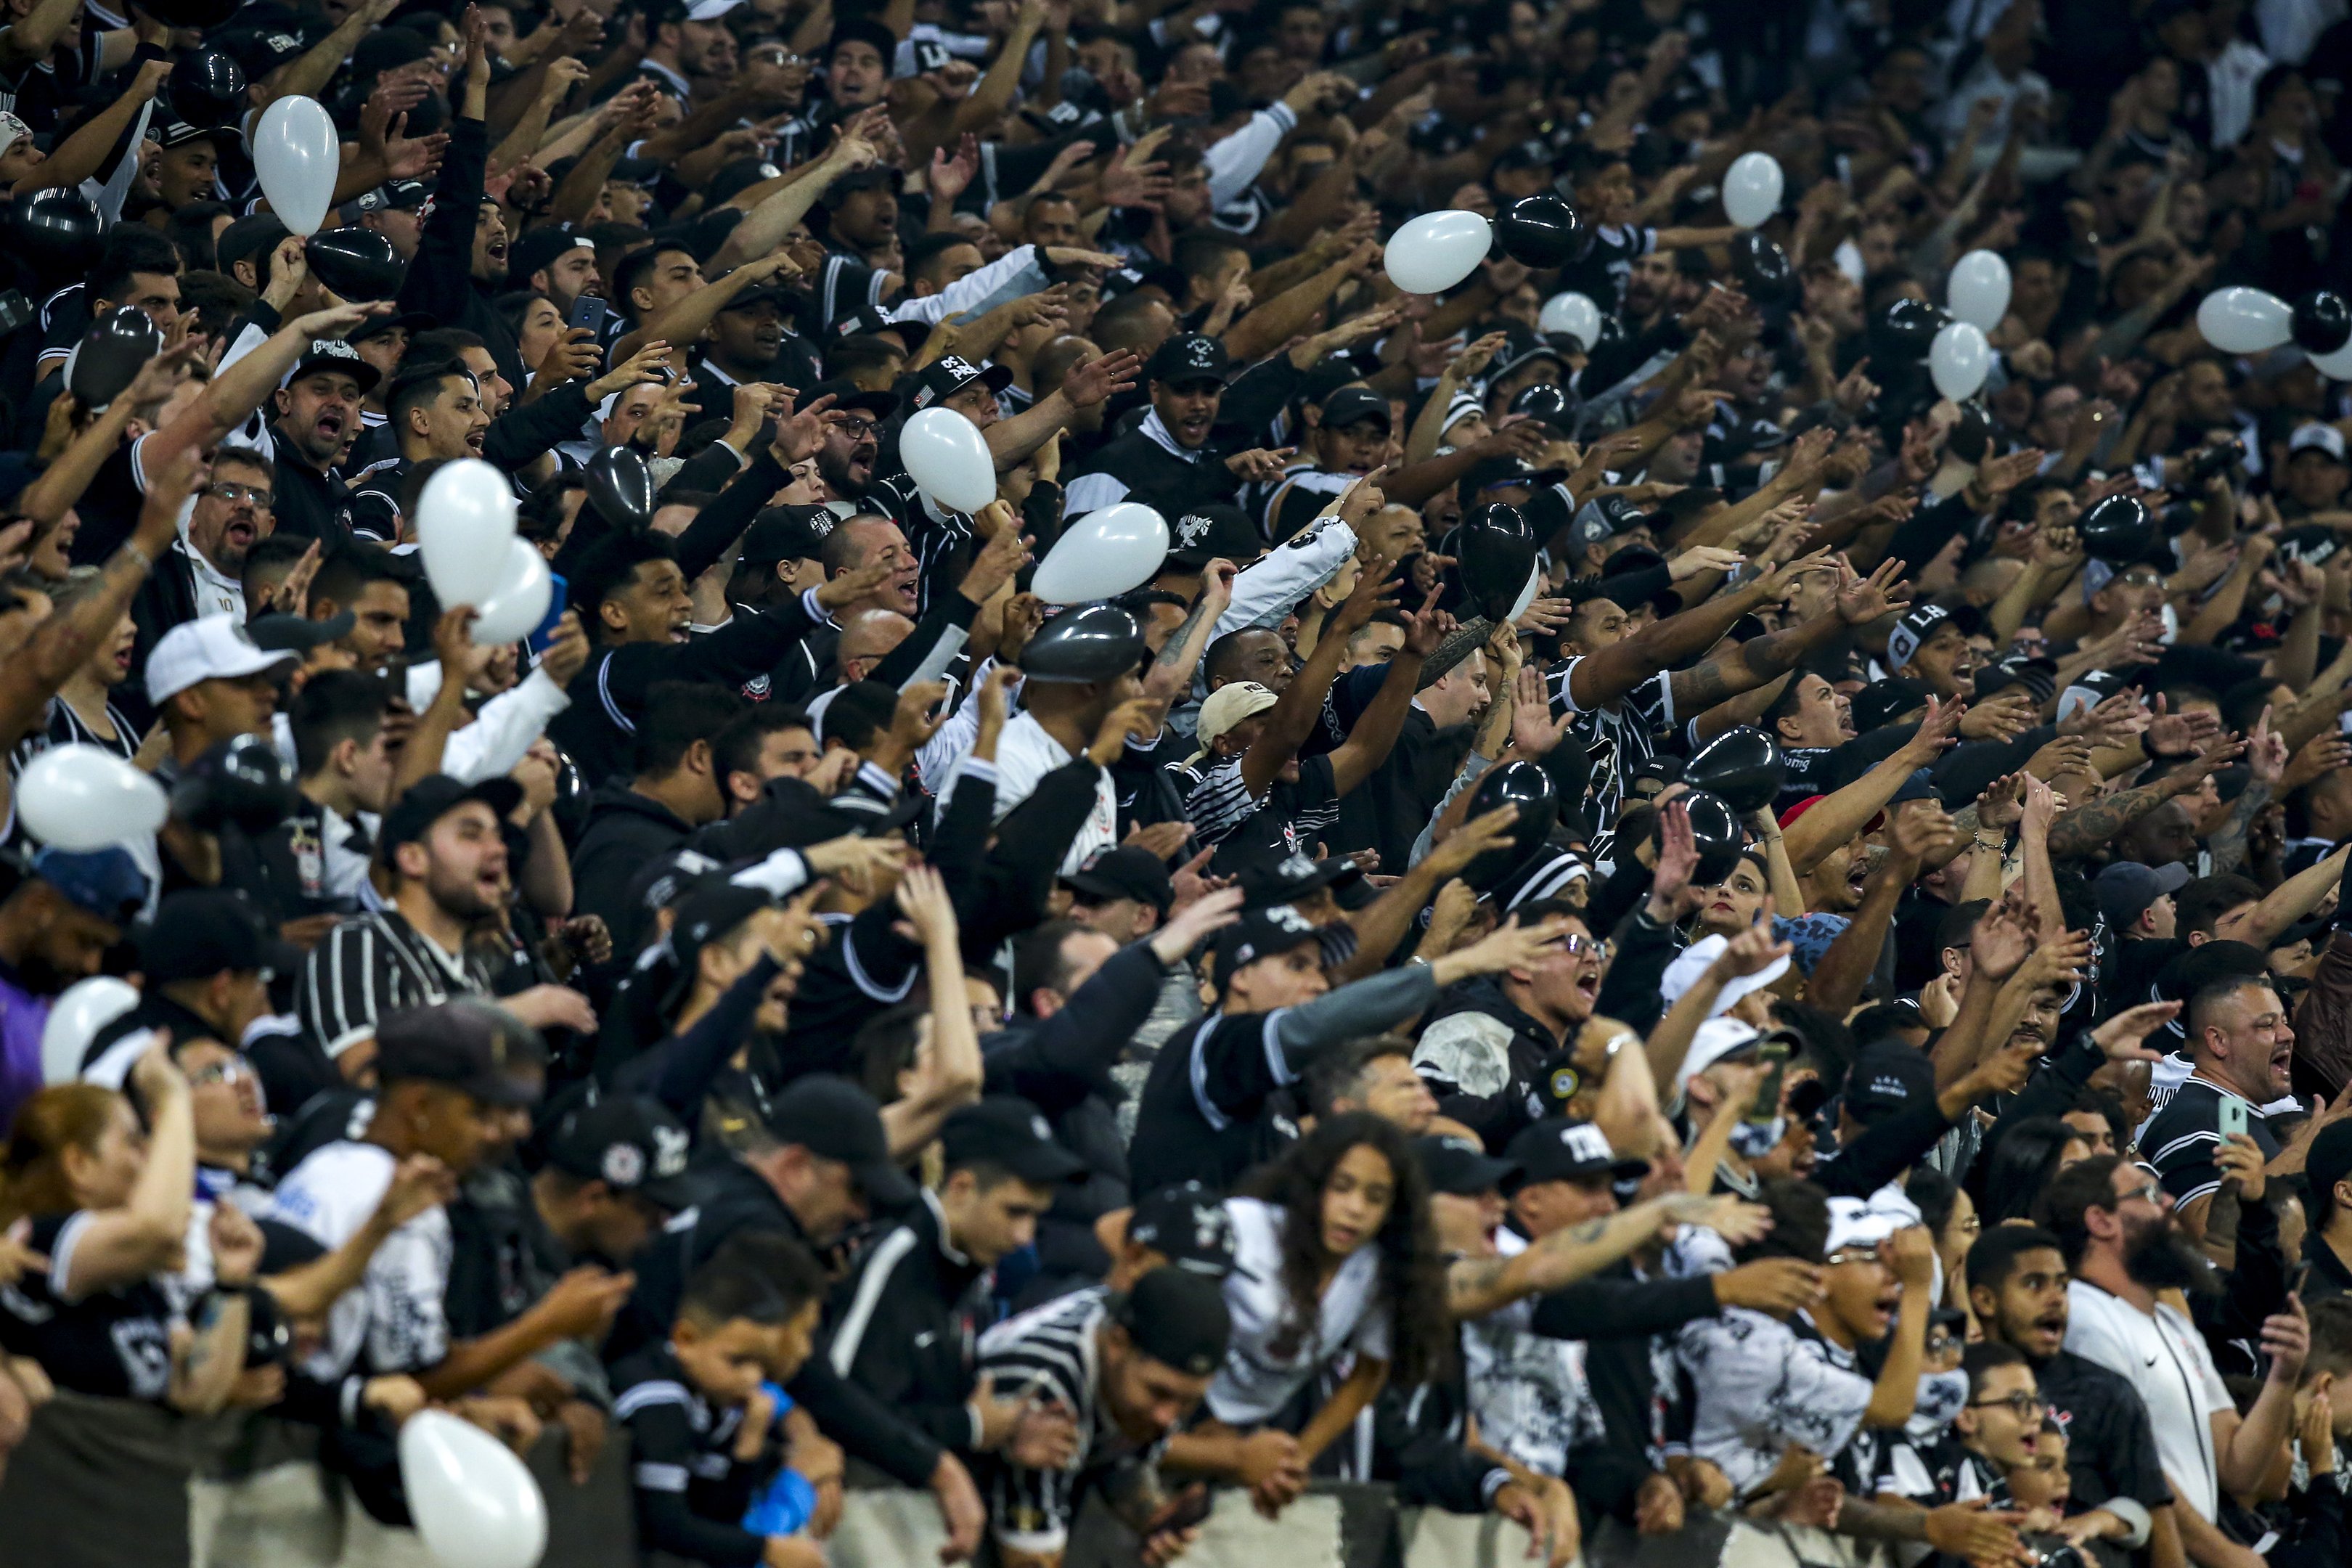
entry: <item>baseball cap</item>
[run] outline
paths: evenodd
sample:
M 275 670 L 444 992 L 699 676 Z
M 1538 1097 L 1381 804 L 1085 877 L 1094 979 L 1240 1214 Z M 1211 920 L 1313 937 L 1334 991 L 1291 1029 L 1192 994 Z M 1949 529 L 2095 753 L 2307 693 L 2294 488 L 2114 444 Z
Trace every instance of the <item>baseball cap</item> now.
M 1977 630 L 1982 619 L 1971 605 L 1948 608 L 1932 604 L 1916 605 L 1901 618 L 1888 637 L 1886 665 L 1892 669 L 1899 669 L 1912 659 L 1918 647 L 1927 641 L 1944 623 L 1951 622 L 1963 635 Z
M 1524 326 L 1515 323 L 1506 329 L 1507 342 L 1504 349 L 1487 373 L 1489 383 L 1504 378 L 1527 364 L 1538 360 L 1548 359 L 1565 367 L 1565 362 L 1559 350 L 1549 342 Z
M 2055 695 L 2056 661 L 2048 658 L 2017 655 L 1979 670 L 1974 680 L 1974 696 L 1979 701 L 2015 684 L 2038 703 L 2051 700 Z
M 1171 546 L 1168 562 L 1196 571 L 1220 557 L 1244 564 L 1263 552 L 1265 542 L 1242 509 L 1227 503 L 1209 503 L 1170 521 Z
M 211 127 L 199 126 L 182 121 L 171 121 L 152 133 L 161 149 L 168 151 L 201 141 L 211 141 L 216 148 L 242 146 L 242 140 L 237 132 L 231 126 Z
M 257 82 L 277 68 L 306 53 L 310 46 L 297 30 L 274 26 L 257 26 L 224 33 L 209 41 L 236 62 L 250 81 Z
M 2110 925 L 2120 929 L 2129 927 L 2158 897 L 2179 890 L 2191 878 L 2188 867 L 2177 861 L 2155 868 L 2137 862 L 2117 861 L 2102 869 L 2094 881 L 2094 891 L 2100 911 Z
M 2347 444 L 2342 433 L 2330 425 L 2313 422 L 2299 426 L 2291 436 L 2289 443 L 2290 457 L 2305 450 L 2319 449 L 2339 464 L 2347 460 Z
M 1476 1141 L 1456 1134 L 1423 1136 L 1413 1142 L 1433 1191 L 1457 1196 L 1473 1196 L 1512 1181 L 1521 1171 L 1516 1160 L 1492 1158 Z
M 824 542 L 837 521 L 830 510 L 819 504 L 770 507 L 760 512 L 743 536 L 738 564 L 767 567 L 786 560 L 819 559 Z
M 349 375 L 357 383 L 362 395 L 373 389 L 383 377 L 376 368 L 360 356 L 354 346 L 341 339 L 319 339 L 312 342 L 281 381 L 281 390 L 313 374 L 327 372 Z
M 609 1187 L 643 1197 L 662 1208 L 676 1211 L 690 1206 L 696 1199 L 688 1174 L 691 1134 L 668 1110 L 646 1095 L 607 1095 L 564 1116 L 545 1142 L 547 1160 L 555 1168 L 584 1180 L 601 1180 Z
M 912 409 L 919 411 L 931 406 L 978 381 L 993 393 L 1000 392 L 1012 383 L 1013 373 L 1007 365 L 992 364 L 982 371 L 956 354 L 945 354 L 912 374 L 913 390 L 909 401 Z
M 2309 1146 L 2305 1167 L 2308 1191 L 2318 1202 L 2314 1222 L 2315 1226 L 2326 1224 L 2335 1186 L 2352 1174 L 2352 1121 L 2336 1121 L 2321 1129 Z
M 1214 1373 L 1224 1361 L 1232 1324 L 1220 1282 L 1178 1268 L 1161 1268 L 1143 1276 L 1129 1291 L 1113 1299 L 1109 1314 L 1142 1354 L 1186 1376 L 1205 1377 Z
M 335 642 L 351 632 L 356 625 L 355 611 L 345 609 L 327 620 L 315 620 L 295 614 L 264 615 L 247 623 L 247 632 L 257 647 L 269 652 L 301 654 Z
M 128 850 L 116 845 L 94 850 L 74 851 L 51 847 L 41 849 L 32 859 L 33 874 L 83 912 L 118 925 L 126 925 L 144 905 L 150 889 L 149 879 Z
M 159 640 L 149 656 L 146 678 L 149 700 L 158 707 L 175 695 L 208 679 L 239 679 L 293 662 L 295 656 L 289 652 L 264 649 L 254 642 L 237 616 L 226 613 L 205 616 L 174 626 Z
M 890 1207 L 914 1202 L 919 1189 L 891 1158 L 877 1103 L 861 1087 L 837 1077 L 815 1073 L 797 1079 L 772 1101 L 766 1113 L 769 1133 L 783 1144 L 803 1146 L 818 1156 L 846 1163 L 860 1191 L 870 1200 Z
M 526 283 L 532 274 L 549 266 L 571 250 L 585 247 L 593 251 L 594 247 L 584 236 L 558 226 L 549 226 L 528 230 L 514 241 L 509 253 L 509 276 L 520 285 Z
M 523 799 L 520 786 L 503 775 L 469 784 L 436 773 L 412 784 L 383 819 L 379 844 L 387 852 L 405 843 L 421 841 L 442 817 L 467 802 L 480 802 L 502 821 Z
M 1899 715 L 1925 706 L 1931 694 L 1926 687 L 1906 679 L 1891 678 L 1870 683 L 1851 698 L 1851 710 L 1857 736 L 1894 721 Z
M 1205 755 L 1213 742 L 1245 720 L 1276 707 L 1279 698 L 1272 689 L 1257 682 L 1239 681 L 1224 685 L 1210 694 L 1201 708 L 1195 727 L 1200 754 Z
M 1337 856 L 1318 860 L 1295 850 L 1284 856 L 1245 866 L 1238 874 L 1246 910 L 1292 903 L 1320 889 L 1336 886 L 1357 871 L 1354 860 Z
M 1225 1278 L 1234 1267 L 1237 1245 L 1231 1220 L 1215 1193 L 1197 1179 L 1159 1189 L 1137 1200 L 1125 1231 L 1127 1242 L 1162 1253 L 1176 1268 L 1218 1279 Z
M 210 977 L 225 973 L 290 973 L 301 956 L 266 932 L 250 904 L 236 892 L 202 889 L 175 891 L 163 899 L 152 921 L 138 937 L 140 970 L 151 986 Z
M 431 1006 L 404 1009 L 383 1016 L 376 1029 L 378 1075 L 386 1086 L 404 1080 L 423 1080 L 448 1085 L 483 1104 L 516 1106 L 535 1104 L 540 1093 L 537 1084 L 516 1078 L 517 1069 L 545 1066 L 545 1045 L 536 1030 L 491 1003 L 467 998 Z
M 1161 382 L 1174 387 L 1211 381 L 1222 386 L 1230 375 L 1230 356 L 1221 341 L 1197 333 L 1179 333 L 1166 340 L 1154 353 L 1147 368 L 1148 379 Z
M 1661 994 L 1669 1006 L 1700 980 L 1728 944 L 1728 939 L 1719 934 L 1706 937 L 1685 949 L 1669 963 L 1661 981 Z M 1726 981 L 1717 996 L 1711 1014 L 1718 1017 L 1748 993 L 1774 984 L 1787 971 L 1790 960 L 1785 953 L 1757 973 Z
M 1062 879 L 1069 887 L 1091 900 L 1130 900 L 1150 904 L 1164 917 L 1174 900 L 1174 889 L 1165 862 L 1140 846 L 1118 846 L 1095 855 L 1081 869 Z
M 678 901 L 668 941 L 680 970 L 680 987 L 690 984 L 700 951 L 712 941 L 723 939 L 775 900 L 764 889 L 732 884 L 723 877 L 713 876 L 690 888 Z
M 32 132 L 25 121 L 12 113 L 0 111 L 0 155 L 20 141 L 30 137 Z
M 1935 1069 L 1927 1057 L 1902 1041 L 1884 1041 L 1864 1047 L 1856 1057 L 1847 1078 L 1843 1098 L 1844 1107 L 1859 1124 L 1872 1125 L 1935 1096 Z
M 1322 404 L 1323 426 L 1338 429 L 1369 419 L 1376 419 L 1385 430 L 1391 425 L 1389 400 L 1368 387 L 1348 384 L 1330 394 Z
M 832 335 L 842 339 L 864 335 L 888 335 L 896 337 L 908 353 L 912 353 L 928 336 L 929 324 L 919 321 L 898 321 L 887 316 L 878 307 L 868 304 L 859 306 L 835 318 L 828 329 Z
M 1585 1121 L 1563 1117 L 1548 1117 L 1525 1127 L 1507 1145 L 1507 1159 L 1518 1167 L 1515 1186 L 1543 1182 L 1637 1175 L 1648 1170 L 1646 1161 L 1618 1157 L 1601 1130 Z
M 951 1112 L 940 1127 L 940 1142 L 947 1169 L 980 1163 L 1003 1168 L 1024 1182 L 1051 1185 L 1084 1173 L 1087 1163 L 1055 1140 L 1050 1123 L 1033 1102 L 1014 1095 L 992 1095 Z
M 256 213 L 234 219 L 221 233 L 214 246 L 218 268 L 225 274 L 231 274 L 236 261 L 253 260 L 258 273 L 265 271 L 268 254 L 290 233 L 280 217 L 271 213 Z
M 848 194 L 860 189 L 887 188 L 895 192 L 903 189 L 905 173 L 893 165 L 877 163 L 865 168 L 850 171 L 835 178 L 819 199 L 828 208 L 838 206 Z
M 1222 983 L 1245 965 L 1268 957 L 1277 956 L 1307 943 L 1323 943 L 1336 940 L 1286 902 L 1245 911 L 1239 921 L 1220 934 L 1217 950 L 1217 973 Z M 1352 937 L 1352 932 L 1343 924 L 1335 929 Z
M 1874 1207 L 1863 1198 L 1839 1196 L 1829 1200 L 1829 1225 L 1823 1257 L 1827 1258 L 1843 1250 L 1877 1247 L 1905 1226 L 1904 1217 L 1892 1210 Z
M 827 379 L 805 389 L 795 407 L 805 408 L 821 397 L 830 395 L 836 399 L 834 405 L 836 410 L 865 412 L 878 421 L 887 419 L 898 410 L 900 400 L 895 394 L 885 391 L 867 391 L 845 376 Z
M 1719 1062 L 1739 1057 L 1754 1050 L 1762 1037 L 1753 1026 L 1742 1022 L 1718 1016 L 1703 1022 L 1694 1035 L 1692 1043 L 1675 1074 L 1674 1083 L 1675 1097 L 1679 1100 L 1690 1079 Z

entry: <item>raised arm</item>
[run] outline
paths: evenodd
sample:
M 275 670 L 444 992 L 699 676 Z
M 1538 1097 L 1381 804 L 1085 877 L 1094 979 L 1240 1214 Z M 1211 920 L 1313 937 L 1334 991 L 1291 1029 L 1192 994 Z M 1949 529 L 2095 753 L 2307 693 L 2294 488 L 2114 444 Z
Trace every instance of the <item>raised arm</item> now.
M 981 1097 L 984 1076 L 979 1039 L 965 996 L 960 932 L 952 904 L 938 871 L 918 864 L 906 868 L 894 897 L 913 925 L 924 949 L 932 1042 L 929 1063 L 919 1062 L 912 1091 L 883 1108 L 882 1115 L 894 1159 L 912 1158 L 929 1142 L 950 1111 Z
M 1269 712 L 1266 722 L 1241 761 L 1241 780 L 1251 798 L 1261 797 L 1313 731 L 1349 637 L 1381 610 L 1394 607 L 1390 574 L 1395 563 L 1384 555 L 1363 570 L 1353 591 L 1333 617 L 1333 625 Z M 1407 686 L 1404 700 L 1410 700 L 1411 688 Z M 1382 684 L 1385 693 L 1393 680 Z
M 130 87 L 101 112 L 86 121 L 51 153 L 49 156 L 16 182 L 12 194 L 20 199 L 42 189 L 76 186 L 100 173 L 142 108 L 152 100 L 173 67 L 168 58 L 143 61 Z
M 69 1269 L 61 1258 L 52 1262 L 51 1289 L 63 1300 L 78 1301 L 132 1284 L 169 1268 L 186 1237 L 193 1209 L 195 1147 L 189 1085 L 169 1055 L 169 1036 L 160 1030 L 132 1068 L 130 1082 L 146 1113 L 149 1125 L 146 1159 L 126 1203 L 116 1208 L 87 1212 L 73 1240 Z

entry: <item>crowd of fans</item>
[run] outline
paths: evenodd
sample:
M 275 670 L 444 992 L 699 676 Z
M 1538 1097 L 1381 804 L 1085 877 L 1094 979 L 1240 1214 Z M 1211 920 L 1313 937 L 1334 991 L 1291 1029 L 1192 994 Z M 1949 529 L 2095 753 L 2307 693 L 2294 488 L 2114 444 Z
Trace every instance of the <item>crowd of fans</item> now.
M 25 1469 L 57 1405 L 119 1401 L 300 1435 L 355 1540 L 417 1553 L 396 1434 L 433 1406 L 589 1471 L 624 1439 L 641 1548 L 693 1563 L 809 1568 L 860 1486 L 928 1490 L 952 1557 L 1055 1565 L 1089 1508 L 1171 1563 L 1224 1488 L 1276 1517 L 1322 1478 L 1391 1483 L 1402 1502 L 1517 1521 L 1557 1566 L 1609 1521 L 1650 1535 L 1722 1511 L 1992 1568 L 2057 1561 L 2305 1568 L 2352 1562 L 2338 1382 L 2352 1373 L 2352 401 L 2299 348 L 2224 354 L 2200 336 L 2198 301 L 2231 283 L 2296 300 L 2343 278 L 2352 23 L 2341 0 L 1975 0 L 1770 5 L 1698 0 L 895 0 L 877 10 L 819 0 L 8 0 L 1 35 L 0 728 L 13 789 L 0 926 L 0 1461 Z M 417 517 L 434 476 L 474 458 L 503 474 L 557 587 L 549 621 L 508 643 L 433 593 Z M 1580 219 L 1559 266 L 1495 255 L 1441 295 L 1401 293 L 1382 246 L 1407 218 L 1550 194 Z M 95 847 L 41 842 L 16 786 L 61 746 L 119 756 L 170 790 L 163 826 Z M 323 103 L 342 137 L 331 232 L 305 241 L 259 197 L 260 114 L 290 96 Z M 1165 560 L 1118 598 L 1041 604 L 1034 565 L 1088 513 L 1132 500 L 1165 520 Z M 1979 395 L 1941 398 L 1924 363 L 1954 261 L 1979 250 L 2014 279 Z M 900 432 L 934 408 L 978 428 L 999 498 L 957 512 L 908 476 Z M 1753 232 L 1726 217 L 1725 171 L 1756 151 L 1786 171 L 1782 205 Z M 1559 294 L 1591 300 L 1598 325 L 1548 332 Z M 104 375 L 143 316 L 162 349 Z

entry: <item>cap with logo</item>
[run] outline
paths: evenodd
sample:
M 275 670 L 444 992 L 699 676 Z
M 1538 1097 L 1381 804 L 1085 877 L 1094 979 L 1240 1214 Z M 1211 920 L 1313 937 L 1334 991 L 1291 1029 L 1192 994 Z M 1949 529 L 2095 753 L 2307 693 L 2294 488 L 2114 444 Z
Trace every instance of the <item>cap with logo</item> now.
M 765 889 L 731 883 L 723 876 L 709 876 L 688 888 L 677 900 L 668 940 L 678 967 L 675 995 L 667 1000 L 681 999 L 693 982 L 701 951 L 712 942 L 727 938 L 761 910 L 773 906 L 773 899 Z
M 1231 366 L 1229 354 L 1221 341 L 1198 333 L 1180 333 L 1166 340 L 1154 353 L 1148 366 L 1148 378 L 1175 388 L 1203 383 L 1213 383 L 1221 387 L 1228 381 Z
M 1328 928 L 1313 922 L 1286 901 L 1245 911 L 1238 922 L 1219 934 L 1216 972 L 1221 981 L 1228 981 L 1237 970 L 1264 959 L 1279 956 L 1305 944 L 1318 944 L 1324 963 L 1344 962 L 1346 953 L 1336 959 L 1331 956 L 1344 936 L 1349 952 L 1353 952 L 1352 930 L 1340 921 Z
M 573 1176 L 604 1182 L 609 1188 L 639 1196 L 673 1212 L 691 1206 L 695 1198 L 688 1170 L 691 1138 L 687 1129 L 667 1108 L 646 1095 L 609 1095 L 567 1114 L 545 1141 L 548 1163 Z
M 1332 887 L 1357 871 L 1354 860 L 1335 855 L 1319 860 L 1296 851 L 1277 858 L 1245 867 L 1239 874 L 1239 883 L 1244 894 L 1245 910 L 1291 904 L 1323 888 Z
M 907 353 L 912 353 L 928 336 L 929 325 L 921 321 L 900 321 L 887 316 L 877 306 L 867 304 L 859 306 L 835 319 L 827 330 L 834 337 L 840 338 L 866 335 L 887 335 L 897 337 Z
M 206 680 L 241 679 L 294 662 L 295 655 L 286 651 L 265 649 L 255 643 L 236 616 L 221 614 L 181 623 L 164 634 L 149 655 L 146 678 L 149 702 L 158 707 L 173 696 Z
M 1177 1268 L 1221 1279 L 1232 1272 L 1238 1247 L 1230 1217 L 1214 1191 L 1196 1180 L 1155 1190 L 1136 1201 L 1125 1232 L 1126 1242 L 1160 1253 Z
M 743 536 L 738 563 L 758 567 L 771 566 L 787 560 L 820 560 L 824 542 L 837 521 L 830 510 L 820 504 L 773 506 L 761 511 Z
M 1868 1126 L 1936 1096 L 1935 1068 L 1926 1056 L 1905 1042 L 1894 1039 L 1865 1047 L 1857 1055 L 1848 1075 L 1842 1102 L 1857 1122 Z
M 161 900 L 153 919 L 138 937 L 140 969 L 149 985 L 212 978 L 224 973 L 290 973 L 302 956 L 267 932 L 252 905 L 239 894 L 226 890 L 194 889 L 173 892 Z
M 945 1165 L 950 1171 L 977 1163 L 1000 1167 L 1024 1182 L 1049 1185 L 1078 1175 L 1087 1168 L 1084 1160 L 1055 1141 L 1051 1125 L 1034 1104 L 1015 1095 L 992 1095 L 951 1112 L 940 1127 L 940 1141 Z
M 1168 557 L 1169 563 L 1196 571 L 1218 557 L 1244 565 L 1261 553 L 1265 545 L 1255 524 L 1239 507 L 1224 503 L 1210 503 L 1170 520 L 1171 547 Z
M 766 1118 L 769 1133 L 783 1145 L 803 1147 L 815 1155 L 847 1164 L 858 1189 L 873 1203 L 893 1207 L 914 1202 L 919 1189 L 892 1159 L 878 1105 L 861 1087 L 835 1076 L 814 1074 L 798 1078 L 768 1104 Z
M 548 1052 L 537 1031 L 501 1008 L 484 1001 L 461 999 L 432 1006 L 404 1009 L 380 1018 L 376 1032 L 378 1076 L 386 1086 L 404 1080 L 429 1081 L 451 1087 L 485 1105 L 528 1106 L 539 1100 L 540 1085 L 536 1071 L 544 1068 Z
M 353 378 L 362 397 L 382 380 L 381 372 L 360 356 L 354 346 L 341 339 L 315 339 L 280 382 L 281 390 L 316 374 L 338 374 Z
M 1850 711 L 1858 735 L 1894 721 L 1901 715 L 1924 707 L 1931 695 L 1926 687 L 1910 680 L 1892 678 L 1870 683 L 1851 698 Z
M 1391 425 L 1389 399 L 1368 387 L 1347 384 L 1331 393 L 1322 403 L 1322 426 L 1337 430 L 1370 420 L 1377 421 L 1384 430 Z
M 209 42 L 236 60 L 250 81 L 257 83 L 271 71 L 306 53 L 310 46 L 294 28 L 271 26 L 236 29 L 212 37 Z
M 509 259 L 509 276 L 519 285 L 527 285 L 532 275 L 552 264 L 570 251 L 584 247 L 593 254 L 593 244 L 583 235 L 550 226 L 528 230 L 512 243 Z
M 1454 1196 L 1475 1196 L 1509 1183 L 1521 1173 L 1515 1160 L 1492 1158 L 1476 1141 L 1456 1134 L 1421 1137 L 1414 1143 L 1433 1191 Z
M 2094 892 L 2099 909 L 2110 926 L 2127 931 L 2159 897 L 2179 891 L 2191 878 L 2188 868 L 2177 860 L 2158 868 L 2129 861 L 2116 861 L 2105 868 L 2094 880 Z
M 242 137 L 233 126 L 206 127 L 182 121 L 170 121 L 150 133 L 163 151 L 169 151 L 198 142 L 212 142 L 216 149 L 242 146 Z
M 869 415 L 877 421 L 887 419 L 898 411 L 901 400 L 892 392 L 866 390 L 847 377 L 833 377 L 818 383 L 804 390 L 796 406 L 806 408 L 820 398 L 829 395 L 835 399 L 834 409 L 843 412 L 860 412 Z
M 982 371 L 955 354 L 946 354 L 914 374 L 910 406 L 918 411 L 932 406 L 977 382 L 986 386 L 992 393 L 999 393 L 1011 384 L 1014 374 L 1009 366 L 992 364 Z
M 2292 434 L 2288 446 L 2291 460 L 2294 455 L 2309 450 L 2320 451 L 2339 464 L 2347 461 L 2347 443 L 2342 432 L 2331 425 L 2313 422 L 2299 426 Z
M 1507 1159 L 1517 1167 L 1514 1186 L 1540 1183 L 1636 1176 L 1648 1171 L 1647 1162 L 1618 1156 L 1601 1130 L 1587 1121 L 1563 1117 L 1550 1117 L 1536 1121 L 1513 1137 L 1507 1150 Z
M 1197 717 L 1195 733 L 1199 747 L 1196 756 L 1206 756 L 1214 743 L 1244 721 L 1275 708 L 1279 699 L 1271 689 L 1254 681 L 1233 681 L 1217 689 L 1204 700 Z
M 1150 905 L 1164 917 L 1174 901 L 1172 879 L 1164 861 L 1144 847 L 1121 845 L 1097 854 L 1078 871 L 1062 878 L 1064 882 L 1088 901 L 1114 901 L 1127 899 Z
M 1906 1226 L 1906 1216 L 1892 1209 L 1874 1206 L 1868 1199 L 1838 1195 L 1829 1200 L 1829 1224 L 1823 1258 L 1846 1251 L 1859 1252 L 1874 1250 Z
M 1231 1321 L 1220 1281 L 1176 1268 L 1161 1268 L 1144 1275 L 1129 1291 L 1113 1298 L 1108 1309 L 1112 1321 L 1125 1331 L 1139 1353 L 1185 1376 L 1209 1378 L 1223 1363 L 1231 1331 Z
M 1965 605 L 1950 608 L 1932 604 L 1916 605 L 1902 617 L 1888 637 L 1886 667 L 1898 670 L 1910 662 L 1917 651 L 1948 622 L 1964 637 L 1980 628 L 1982 616 L 1971 606 Z
M 413 784 L 383 818 L 380 843 L 386 852 L 406 843 L 423 841 L 440 819 L 467 803 L 481 803 L 501 822 L 522 802 L 522 788 L 509 778 L 499 776 L 467 784 L 445 774 L 431 774 Z

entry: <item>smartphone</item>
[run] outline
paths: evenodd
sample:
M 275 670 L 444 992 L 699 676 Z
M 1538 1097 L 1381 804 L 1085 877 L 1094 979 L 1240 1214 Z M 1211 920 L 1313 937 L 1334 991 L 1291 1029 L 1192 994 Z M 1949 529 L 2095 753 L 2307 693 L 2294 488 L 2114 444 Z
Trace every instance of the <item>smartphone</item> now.
M 1204 1521 L 1212 1510 L 1211 1493 L 1204 1484 L 1195 1483 L 1185 1489 L 1163 1506 L 1141 1532 L 1146 1539 L 1164 1532 L 1188 1530 Z
M 567 581 L 562 574 L 551 572 L 549 575 L 552 585 L 549 610 L 542 621 L 530 635 L 526 646 L 533 656 L 543 655 L 551 641 L 557 626 L 567 609 Z
M 2225 1094 L 2221 1099 L 2218 1116 L 2219 1134 L 2224 1140 L 2248 1131 L 2248 1107 L 2246 1101 L 2233 1095 Z
M 1783 1081 L 1791 1051 L 1790 1041 L 1777 1031 L 1759 1042 L 1757 1059 L 1769 1068 L 1759 1087 L 1755 1100 L 1743 1120 L 1750 1125 L 1769 1125 L 1780 1116 Z
M 584 293 L 575 300 L 567 321 L 568 329 L 586 329 L 600 339 L 609 312 L 608 302 L 602 297 Z

